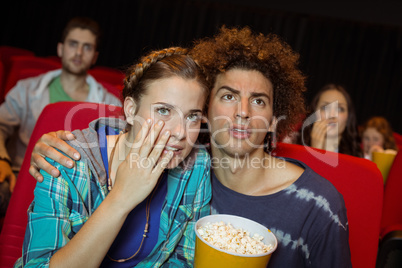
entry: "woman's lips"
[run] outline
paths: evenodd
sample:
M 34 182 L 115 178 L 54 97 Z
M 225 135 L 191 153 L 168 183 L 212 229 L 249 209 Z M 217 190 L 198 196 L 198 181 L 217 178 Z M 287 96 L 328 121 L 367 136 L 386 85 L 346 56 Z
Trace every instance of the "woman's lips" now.
M 169 153 L 167 152 L 172 151 L 174 155 L 175 156 L 180 155 L 183 149 L 182 147 L 176 146 L 170 146 L 166 145 L 164 149 L 164 153 Z

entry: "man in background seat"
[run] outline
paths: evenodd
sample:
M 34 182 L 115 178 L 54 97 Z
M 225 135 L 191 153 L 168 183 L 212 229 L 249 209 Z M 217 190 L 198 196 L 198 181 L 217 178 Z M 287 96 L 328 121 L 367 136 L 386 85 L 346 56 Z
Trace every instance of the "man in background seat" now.
M 81 17 L 75 17 L 68 22 L 62 33 L 61 40 L 57 45 L 57 51 L 62 63 L 62 69 L 51 71 L 36 77 L 21 80 L 8 93 L 5 100 L 0 106 L 0 217 L 4 216 L 14 187 L 19 170 L 22 164 L 28 143 L 36 122 L 43 108 L 48 104 L 63 101 L 82 101 L 111 104 L 121 106 L 120 100 L 110 93 L 87 72 L 97 60 L 100 35 L 100 28 L 97 22 L 89 18 Z

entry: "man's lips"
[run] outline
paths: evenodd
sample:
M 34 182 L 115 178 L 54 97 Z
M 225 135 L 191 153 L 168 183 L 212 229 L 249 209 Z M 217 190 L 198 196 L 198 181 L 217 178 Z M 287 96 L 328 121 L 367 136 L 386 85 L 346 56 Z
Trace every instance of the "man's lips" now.
M 234 137 L 240 139 L 244 139 L 249 138 L 252 132 L 251 129 L 244 126 L 234 126 L 228 129 L 230 134 Z

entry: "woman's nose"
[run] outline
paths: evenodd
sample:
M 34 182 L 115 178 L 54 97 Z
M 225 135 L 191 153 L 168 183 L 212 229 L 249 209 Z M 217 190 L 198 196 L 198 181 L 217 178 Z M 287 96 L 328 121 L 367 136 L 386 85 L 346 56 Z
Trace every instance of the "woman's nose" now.
M 175 137 L 177 140 L 181 140 L 186 137 L 186 129 L 185 120 L 183 119 L 176 119 L 178 120 L 174 120 L 169 127 L 170 128 L 171 136 Z

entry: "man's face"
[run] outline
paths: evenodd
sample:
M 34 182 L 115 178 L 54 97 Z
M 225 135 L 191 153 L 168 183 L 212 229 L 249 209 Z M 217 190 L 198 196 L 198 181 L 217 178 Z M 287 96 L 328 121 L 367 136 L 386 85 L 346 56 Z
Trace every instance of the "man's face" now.
M 98 53 L 96 50 L 96 36 L 90 31 L 86 29 L 76 28 L 69 32 L 64 42 L 58 44 L 58 54 L 62 61 L 63 70 L 69 73 L 79 75 L 86 75 L 86 73 L 90 68 L 97 60 Z
M 211 144 L 214 152 L 221 152 L 232 157 L 238 156 L 240 157 L 258 150 L 263 150 L 264 139 L 268 131 L 273 115 L 273 84 L 259 72 L 252 70 L 233 69 L 217 76 L 215 84 L 211 93 L 208 113 L 208 117 L 211 133 Z

